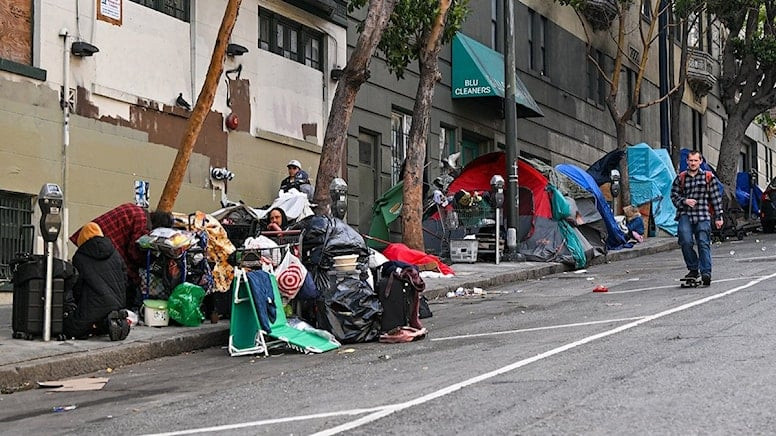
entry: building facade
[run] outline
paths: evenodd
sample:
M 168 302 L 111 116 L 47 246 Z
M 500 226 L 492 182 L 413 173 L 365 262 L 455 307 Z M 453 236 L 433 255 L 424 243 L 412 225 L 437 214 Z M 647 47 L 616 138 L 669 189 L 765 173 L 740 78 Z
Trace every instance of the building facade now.
M 572 163 L 586 167 L 616 147 L 615 126 L 603 100 L 609 86 L 597 73 L 595 65 L 588 61 L 585 32 L 575 12 L 552 1 L 536 0 L 515 0 L 515 42 L 517 77 L 539 105 L 543 117 L 520 118 L 517 125 L 518 145 L 521 156 L 539 159 L 549 164 Z M 370 81 L 361 88 L 349 131 L 348 180 L 353 180 L 351 192 L 355 198 L 350 207 L 351 222 L 369 226 L 372 202 L 396 182 L 407 139 L 417 83 L 417 64 L 407 71 L 405 80 L 398 80 L 389 73 L 383 58 L 379 54 L 372 60 Z M 428 178 L 432 179 L 442 171 L 440 160 L 453 153 L 462 152 L 459 164 L 464 164 L 479 155 L 505 147 L 502 98 L 457 98 L 454 77 L 462 62 L 455 57 L 454 42 L 442 48 L 439 65 L 442 79 L 436 86 L 427 145 Z M 725 115 L 714 80 L 720 69 L 721 35 L 717 26 L 695 27 L 690 39 L 695 48 L 690 64 L 691 86 L 686 86 L 681 111 L 680 148 L 700 149 L 711 163 L 716 163 L 725 122 Z M 498 53 L 503 52 L 502 0 L 469 2 L 471 10 L 459 33 Z M 752 124 L 740 149 L 740 171 L 756 170 L 760 186 L 767 184 L 774 175 L 773 151 L 776 144 L 758 125 Z M 638 38 L 639 19 L 646 27 L 651 21 L 652 1 L 634 2 L 628 17 L 628 54 L 623 65 L 620 101 L 632 94 L 642 45 Z M 625 127 L 627 144 L 647 143 L 655 148 L 661 147 L 659 104 L 637 110 Z M 659 99 L 658 44 L 654 43 L 651 48 L 640 98 L 641 103 Z M 592 34 L 593 51 L 602 64 L 611 63 L 617 51 L 606 31 Z M 674 75 L 678 74 L 679 54 L 678 39 L 672 38 L 671 67 Z M 352 24 L 348 31 L 348 43 L 352 48 L 358 36 Z M 363 17 L 357 13 L 350 20 L 357 21 Z M 700 23 L 710 22 L 707 16 Z
M 9 279 L 8 263 L 15 251 L 24 250 L 29 237 L 20 235 L 19 225 L 38 222 L 35 197 L 44 183 L 58 183 L 65 195 L 63 234 L 69 234 L 88 220 L 121 203 L 135 202 L 135 181 L 149 182 L 150 208 L 157 204 L 191 113 L 185 103 L 193 107 L 205 79 L 226 1 L 154 0 L 8 0 L 0 8 L 0 167 L 0 283 Z M 228 199 L 256 206 L 268 204 L 276 197 L 288 160 L 297 159 L 310 174 L 316 174 L 324 130 L 336 84 L 328 71 L 346 64 L 346 2 L 342 0 L 245 0 L 241 4 L 216 96 L 198 139 L 174 210 L 186 213 L 201 210 L 209 212 L 220 208 L 221 192 L 214 190 L 209 169 L 226 167 L 237 176 L 226 184 Z M 224 121 L 232 113 L 239 122 L 230 129 Z M 59 247 L 62 256 L 74 247 Z M 71 115 L 65 124 L 65 108 Z

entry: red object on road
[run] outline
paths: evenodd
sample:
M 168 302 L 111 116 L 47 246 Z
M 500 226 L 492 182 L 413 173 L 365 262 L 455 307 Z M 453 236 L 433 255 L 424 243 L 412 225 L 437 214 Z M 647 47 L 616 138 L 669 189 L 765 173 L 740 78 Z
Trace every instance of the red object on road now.
M 593 290 L 593 292 L 608 292 L 608 288 L 602 285 L 597 285 Z

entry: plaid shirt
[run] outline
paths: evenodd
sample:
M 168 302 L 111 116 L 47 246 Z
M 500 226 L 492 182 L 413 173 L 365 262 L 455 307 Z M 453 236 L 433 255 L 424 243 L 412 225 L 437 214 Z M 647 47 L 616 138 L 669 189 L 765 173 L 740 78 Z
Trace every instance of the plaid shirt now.
M 110 239 L 125 262 L 129 279 L 132 282 L 139 285 L 140 281 L 138 269 L 145 266 L 145 257 L 136 242 L 142 235 L 149 233 L 149 223 L 146 212 L 143 208 L 131 203 L 125 203 L 91 220 L 100 226 L 104 236 Z M 70 236 L 70 240 L 75 244 L 81 229 Z
M 694 224 L 700 221 L 711 221 L 711 215 L 709 209 L 710 203 L 713 208 L 715 216 L 721 218 L 723 212 L 722 197 L 718 187 L 718 182 L 713 174 L 710 180 L 711 186 L 707 187 L 705 171 L 699 169 L 698 173 L 694 177 L 687 173 L 684 179 L 684 187 L 680 187 L 680 178 L 678 175 L 674 180 L 671 191 L 671 199 L 677 210 L 676 217 L 677 222 L 681 215 L 688 215 Z M 687 198 L 697 200 L 697 205 L 693 208 L 688 207 L 684 202 Z

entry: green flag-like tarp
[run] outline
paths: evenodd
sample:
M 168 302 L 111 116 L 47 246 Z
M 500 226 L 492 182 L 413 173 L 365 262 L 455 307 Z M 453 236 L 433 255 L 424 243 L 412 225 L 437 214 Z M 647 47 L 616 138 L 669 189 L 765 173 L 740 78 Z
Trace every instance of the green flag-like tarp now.
M 403 196 L 403 182 L 400 182 L 384 193 L 381 198 L 376 201 L 373 207 L 373 217 L 369 233 L 370 236 L 387 241 L 389 240 L 389 231 L 388 226 L 400 216 L 401 212 Z M 385 245 L 373 240 L 368 240 L 368 245 L 374 248 L 380 248 Z

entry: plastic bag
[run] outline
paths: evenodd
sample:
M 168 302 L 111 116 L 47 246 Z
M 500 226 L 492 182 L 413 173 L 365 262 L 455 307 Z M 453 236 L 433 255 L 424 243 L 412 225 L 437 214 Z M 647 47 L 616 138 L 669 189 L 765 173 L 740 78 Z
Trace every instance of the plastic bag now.
M 185 326 L 199 326 L 204 319 L 204 315 L 199 308 L 205 295 L 205 291 L 202 287 L 189 283 L 184 282 L 175 287 L 168 300 L 168 313 L 170 318 Z
M 281 263 L 277 267 L 275 271 L 279 290 L 282 295 L 290 299 L 294 298 L 302 286 L 307 275 L 307 270 L 296 256 L 287 251 Z

